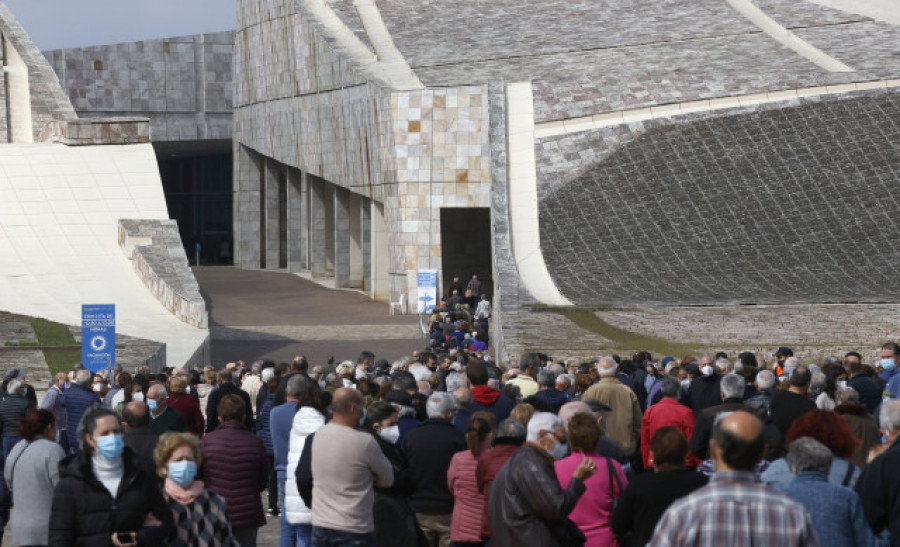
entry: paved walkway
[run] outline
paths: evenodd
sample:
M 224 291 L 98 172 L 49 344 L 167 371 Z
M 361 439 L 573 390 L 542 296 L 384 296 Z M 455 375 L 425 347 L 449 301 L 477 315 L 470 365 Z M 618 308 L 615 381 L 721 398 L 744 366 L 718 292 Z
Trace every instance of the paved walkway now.
M 423 346 L 416 316 L 390 316 L 388 303 L 373 301 L 358 291 L 329 289 L 298 276 L 281 271 L 243 270 L 231 267 L 200 267 L 193 270 L 209 307 L 213 366 L 218 366 L 240 359 L 248 362 L 261 358 L 288 361 L 298 354 L 306 355 L 312 364 L 324 363 L 332 355 L 336 360 L 355 359 L 362 350 L 372 350 L 378 358 L 394 360 Z

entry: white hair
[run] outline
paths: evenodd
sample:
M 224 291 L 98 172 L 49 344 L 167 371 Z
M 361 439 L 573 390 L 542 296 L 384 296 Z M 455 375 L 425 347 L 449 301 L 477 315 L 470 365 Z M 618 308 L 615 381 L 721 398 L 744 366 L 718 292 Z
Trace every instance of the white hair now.
M 879 414 L 879 424 L 881 429 L 890 432 L 897 431 L 900 427 L 900 399 L 891 399 L 882 404 Z
M 725 398 L 742 398 L 745 390 L 746 383 L 743 377 L 733 373 L 730 373 L 721 378 L 720 391 Z
M 597 369 L 598 373 L 601 378 L 607 377 L 611 377 L 615 376 L 618 366 L 615 361 L 611 356 L 605 356 L 600 358 L 597 364 Z
M 732 368 L 731 364 L 726 358 L 720 358 L 715 361 L 714 365 L 716 369 L 720 372 L 724 374 L 731 372 Z
M 408 371 L 413 375 L 417 382 L 422 381 L 429 381 L 432 375 L 432 373 L 430 369 L 420 363 L 414 363 L 408 367 Z
M 26 383 L 24 381 L 20 376 L 9 381 L 7 385 L 7 393 L 15 393 L 19 389 Z
M 269 367 L 261 371 L 261 382 L 266 383 L 275 377 L 275 371 L 273 367 Z
M 537 442 L 540 431 L 546 431 L 553 434 L 557 426 L 564 426 L 563 420 L 553 413 L 545 412 L 536 412 L 528 422 L 526 440 L 530 442 Z
M 447 414 L 456 409 L 456 402 L 453 396 L 446 392 L 435 392 L 429 396 L 426 402 L 426 411 L 428 418 L 446 418 Z
M 467 387 L 467 379 L 465 375 L 461 373 L 457 372 L 452 372 L 447 375 L 445 381 L 446 387 L 446 391 L 452 393 L 457 389 L 461 387 Z
M 768 370 L 762 370 L 757 373 L 756 377 L 756 381 L 758 389 L 763 390 L 768 390 L 772 389 L 775 385 L 776 379 L 774 373 Z

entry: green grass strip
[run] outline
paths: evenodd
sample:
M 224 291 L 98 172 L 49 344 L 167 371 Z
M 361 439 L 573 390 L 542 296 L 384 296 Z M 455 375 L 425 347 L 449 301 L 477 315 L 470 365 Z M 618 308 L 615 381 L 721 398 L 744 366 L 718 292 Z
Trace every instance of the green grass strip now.
M 39 318 L 32 318 L 30 322 L 38 340 L 38 346 L 74 346 L 78 344 L 66 325 Z
M 51 376 L 59 372 L 69 373 L 73 369 L 74 365 L 81 362 L 82 355 L 80 350 L 44 349 L 43 353 L 49 369 Z
M 563 315 L 578 326 L 612 341 L 620 350 L 633 351 L 649 351 L 655 355 L 666 355 L 679 358 L 691 354 L 697 355 L 698 349 L 696 345 L 685 343 L 672 342 L 662 338 L 644 335 L 619 328 L 608 323 L 599 317 L 594 309 L 560 309 L 554 310 Z

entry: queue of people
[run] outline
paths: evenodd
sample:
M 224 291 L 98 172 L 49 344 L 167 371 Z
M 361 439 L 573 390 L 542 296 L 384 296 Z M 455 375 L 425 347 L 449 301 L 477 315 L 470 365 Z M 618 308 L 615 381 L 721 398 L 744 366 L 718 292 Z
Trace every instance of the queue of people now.
M 39 405 L 29 399 L 24 374 L 11 373 L 0 406 L 4 455 L 3 507 L 10 508 L 13 545 L 149 545 L 256 546 L 260 527 L 277 518 L 281 546 L 376 545 L 380 546 L 655 545 L 900 545 L 900 500 L 897 495 L 900 425 L 900 399 L 895 399 L 897 345 L 884 344 L 877 366 L 865 365 L 857 352 L 804 367 L 787 348 L 778 348 L 773 362 L 746 352 L 732 361 L 725 354 L 656 359 L 646 351 L 625 359 L 610 354 L 589 362 L 571 359 L 560 363 L 541 353 L 527 353 L 508 363 L 494 363 L 484 351 L 452 345 L 389 363 L 366 351 L 354 360 L 312 366 L 300 355 L 291 363 L 233 363 L 219 369 L 114 372 L 111 378 L 81 370 L 59 375 Z M 872 405 L 873 385 L 880 398 Z

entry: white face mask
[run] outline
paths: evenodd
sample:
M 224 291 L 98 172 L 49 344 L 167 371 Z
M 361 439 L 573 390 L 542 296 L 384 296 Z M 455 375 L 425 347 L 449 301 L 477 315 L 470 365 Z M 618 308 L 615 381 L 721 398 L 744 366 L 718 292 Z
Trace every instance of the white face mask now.
M 133 393 L 132 400 L 138 402 L 143 402 L 144 400 L 144 395 L 142 392 Z
M 185 392 L 188 394 L 190 394 L 191 391 L 191 387 L 188 385 L 187 387 L 186 385 Z
M 701 368 L 701 371 L 704 376 L 709 376 L 713 375 L 714 371 L 713 367 L 710 365 L 705 365 L 705 366 Z
M 847 382 L 843 380 L 840 380 L 836 382 L 836 385 L 839 390 L 840 389 L 847 387 Z
M 383 428 L 379 434 L 383 440 L 391 444 L 396 444 L 399 438 L 400 434 L 398 425 L 394 425 L 386 428 Z
M 98 383 L 93 385 L 93 391 L 98 392 L 102 391 L 102 384 Z

